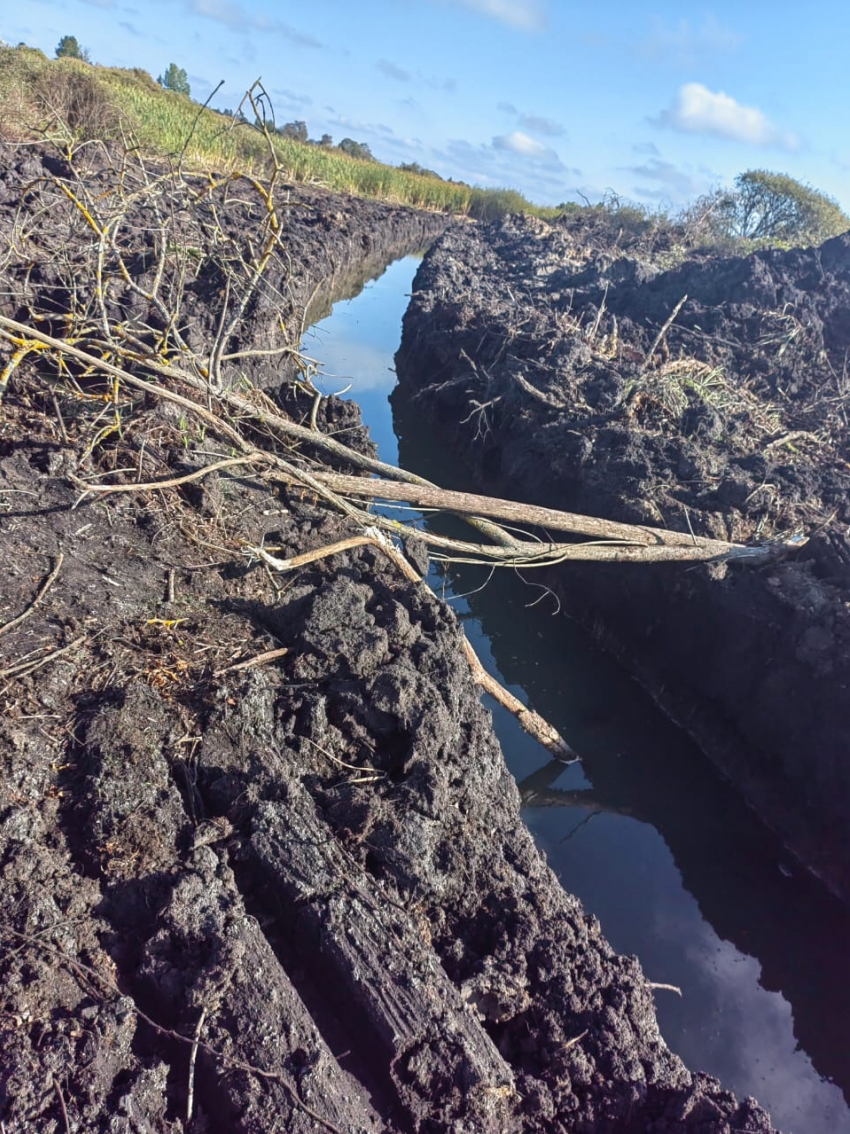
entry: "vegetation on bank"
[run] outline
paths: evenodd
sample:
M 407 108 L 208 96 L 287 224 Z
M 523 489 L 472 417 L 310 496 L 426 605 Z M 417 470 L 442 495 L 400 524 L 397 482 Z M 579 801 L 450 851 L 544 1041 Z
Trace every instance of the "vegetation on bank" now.
M 37 49 L 0 47 L 0 119 L 5 136 L 22 138 L 47 137 L 66 143 L 130 136 L 143 151 L 160 156 L 181 155 L 185 163 L 204 168 L 260 170 L 268 163 L 268 149 L 263 135 L 248 123 L 200 106 L 183 93 L 164 87 L 143 70 L 92 66 L 71 53 L 51 61 Z M 272 141 L 285 176 L 295 181 L 316 183 L 332 190 L 489 220 L 513 210 L 555 217 L 557 209 L 538 209 L 515 190 L 483 189 L 359 158 L 333 147 L 308 144 L 275 131 Z
M 786 175 L 757 169 L 740 174 L 733 188 L 716 189 L 676 216 L 624 202 L 613 193 L 596 205 L 535 206 L 515 189 L 486 189 L 443 178 L 414 162 L 394 167 L 375 160 L 367 145 L 346 137 L 336 146 L 328 134 L 312 142 L 303 121 L 278 126 L 268 121 L 274 151 L 284 175 L 293 181 L 319 184 L 331 190 L 491 221 L 509 213 L 524 213 L 550 220 L 565 214 L 582 213 L 630 239 L 652 237 L 670 246 L 673 257 L 694 246 L 741 253 L 763 246 L 815 245 L 850 228 L 850 220 L 834 199 Z M 0 128 L 6 137 L 25 139 L 41 137 L 71 145 L 92 139 L 128 139 L 151 156 L 180 157 L 184 165 L 259 173 L 270 162 L 266 139 L 241 113 L 210 110 L 192 101 L 186 71 L 172 62 L 157 82 L 147 71 L 91 65 L 87 50 L 72 36 L 63 36 L 52 61 L 36 48 L 0 46 Z

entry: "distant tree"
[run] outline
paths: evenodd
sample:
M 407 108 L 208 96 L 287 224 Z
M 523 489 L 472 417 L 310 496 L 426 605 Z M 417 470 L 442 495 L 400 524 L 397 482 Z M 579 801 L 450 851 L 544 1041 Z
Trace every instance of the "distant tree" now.
M 331 135 L 326 133 L 321 136 L 318 142 L 318 146 L 325 148 L 329 148 L 333 146 L 333 140 Z
M 65 35 L 60 39 L 55 52 L 56 58 L 75 58 L 86 62 L 90 62 L 90 57 L 89 53 L 86 49 L 81 47 L 75 36 Z
M 169 65 L 164 74 L 158 77 L 158 81 L 163 88 L 172 91 L 189 96 L 190 94 L 190 86 L 187 75 L 186 70 L 182 68 L 178 68 L 176 64 L 172 62 Z
M 410 162 L 406 163 L 401 163 L 398 167 L 401 171 L 413 173 L 439 180 L 443 180 L 436 171 L 424 167 L 417 162 Z
M 340 141 L 337 148 L 348 155 L 359 159 L 373 162 L 377 160 L 371 152 L 368 144 L 357 142 L 350 138 L 345 138 Z
M 737 176 L 734 189 L 719 189 L 698 200 L 683 216 L 686 227 L 722 239 L 734 238 L 797 245 L 814 245 L 850 229 L 850 219 L 832 197 L 787 175 L 761 170 L 750 170 Z
M 303 143 L 307 143 L 308 139 L 308 130 L 305 121 L 296 120 L 285 124 L 279 128 L 278 132 L 281 136 Z

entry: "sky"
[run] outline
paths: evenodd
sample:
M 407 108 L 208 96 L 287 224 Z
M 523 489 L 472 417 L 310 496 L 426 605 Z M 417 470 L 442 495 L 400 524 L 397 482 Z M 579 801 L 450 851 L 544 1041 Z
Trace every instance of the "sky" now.
M 720 0 L 708 6 L 681 0 L 583 2 L 565 0 L 148 0 L 21 0 L 0 16 L 0 39 L 27 43 L 52 56 L 62 34 L 74 35 L 100 65 L 143 68 L 156 77 L 173 61 L 188 73 L 193 97 L 203 101 L 223 79 L 212 106 L 234 108 L 254 80 L 261 78 L 273 101 L 277 123 L 305 120 L 312 139 L 326 134 L 367 143 L 376 157 L 392 164 L 414 161 L 441 174 L 487 187 L 514 187 L 538 204 L 599 199 L 612 192 L 630 201 L 675 211 L 748 168 L 787 173 L 833 196 L 850 213 L 850 132 L 846 129 L 850 82 L 846 59 L 850 14 L 846 0 L 812 0 L 804 5 L 771 0 Z

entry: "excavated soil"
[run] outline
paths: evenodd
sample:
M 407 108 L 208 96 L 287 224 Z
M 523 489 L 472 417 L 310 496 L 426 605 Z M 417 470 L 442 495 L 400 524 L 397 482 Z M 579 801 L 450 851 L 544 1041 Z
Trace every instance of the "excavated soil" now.
M 425 588 L 405 581 L 377 548 L 361 548 L 277 578 L 244 551 L 261 542 L 287 557 L 351 534 L 351 522 L 303 493 L 270 486 L 260 474 L 233 469 L 175 489 L 81 497 L 79 476 L 130 483 L 185 474 L 221 455 L 221 448 L 170 402 L 102 390 L 97 379 L 31 359 L 12 373 L 0 413 L 0 699 L 0 1120 L 7 1134 L 66 1132 L 477 1131 L 772 1131 L 769 1119 L 753 1100 L 738 1101 L 712 1078 L 688 1072 L 658 1034 L 651 989 L 636 959 L 614 955 L 596 920 L 560 888 L 519 818 L 519 797 L 470 676 L 455 615 Z M 64 313 L 78 330 L 94 284 L 74 265 L 91 263 L 91 224 L 61 185 L 112 192 L 108 163 L 74 175 L 45 151 L 5 150 L 0 175 L 0 231 L 16 234 L 3 268 L 2 313 L 62 333 Z M 289 187 L 270 291 L 258 292 L 244 314 L 243 349 L 265 349 L 279 320 L 300 325 L 304 305 L 336 264 L 355 267 L 366 247 L 403 251 L 443 226 L 442 219 Z M 107 314 L 151 327 L 156 224 L 130 210 L 127 226 L 137 244 L 128 281 L 108 291 Z M 216 326 L 210 304 L 222 281 L 181 275 L 184 334 L 196 339 Z M 320 404 L 316 426 L 370 452 L 356 408 L 330 398 Z M 178 216 L 202 250 L 209 233 L 165 174 L 157 189 L 159 216 Z M 217 231 L 241 240 L 256 198 L 235 193 L 218 207 Z M 307 421 L 314 399 L 291 383 L 278 395 L 295 421 Z M 262 356 L 240 361 L 271 390 L 282 369 Z
M 479 487 L 535 503 L 745 543 L 801 532 L 809 540 L 799 553 L 759 570 L 726 566 L 565 566 L 551 580 L 569 609 L 620 654 L 674 717 L 687 727 L 801 859 L 843 897 L 850 897 L 850 413 L 850 233 L 810 250 L 768 251 L 724 259 L 703 254 L 670 267 L 676 249 L 607 231 L 582 216 L 551 225 L 515 217 L 485 228 L 453 229 L 431 250 L 418 273 L 398 358 L 397 410 L 428 414 L 464 457 Z

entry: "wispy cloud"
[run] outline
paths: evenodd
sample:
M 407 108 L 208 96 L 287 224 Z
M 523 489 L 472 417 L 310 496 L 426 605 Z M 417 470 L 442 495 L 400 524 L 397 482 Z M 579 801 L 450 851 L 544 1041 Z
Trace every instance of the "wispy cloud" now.
M 522 112 L 513 104 L 508 102 L 498 102 L 497 109 L 514 117 L 522 130 L 547 137 L 563 137 L 566 133 L 566 128 L 560 123 L 550 118 L 539 115 Z
M 308 96 L 302 95 L 283 88 L 271 88 L 271 93 L 276 109 L 284 107 L 290 110 L 298 110 L 312 105 L 312 99 Z
M 656 124 L 683 132 L 708 135 L 740 141 L 759 146 L 775 146 L 791 150 L 800 148 L 800 140 L 796 135 L 780 131 L 759 108 L 743 105 L 723 91 L 714 92 L 702 84 L 691 82 L 681 86 L 670 107 L 662 111 L 656 120 Z
M 653 200 L 669 200 L 677 204 L 693 197 L 696 193 L 696 187 L 693 177 L 672 163 L 653 156 L 643 163 L 638 165 L 621 167 L 625 172 L 631 172 L 654 187 L 639 186 L 635 190 L 636 196 Z
M 192 13 L 224 24 L 239 32 L 257 31 L 281 36 L 300 46 L 315 48 L 323 48 L 323 44 L 312 36 L 301 32 L 287 23 L 269 18 L 261 14 L 250 14 L 242 5 L 231 0 L 186 0 L 185 6 Z
M 442 0 L 443 3 L 448 3 L 474 11 L 512 27 L 529 32 L 542 31 L 548 24 L 545 3 L 541 0 Z
M 392 62 L 385 59 L 380 59 L 375 65 L 376 70 L 388 77 L 401 82 L 409 82 L 412 74 Z
M 552 137 L 559 137 L 566 134 L 566 128 L 558 122 L 541 116 L 529 114 L 522 114 L 519 118 L 519 124 L 526 130 L 542 135 Z
M 741 44 L 742 38 L 738 33 L 723 25 L 712 15 L 696 25 L 684 17 L 672 24 L 656 18 L 651 35 L 636 43 L 635 48 L 637 53 L 658 62 L 667 61 L 688 65 L 707 55 L 715 55 L 732 51 Z

